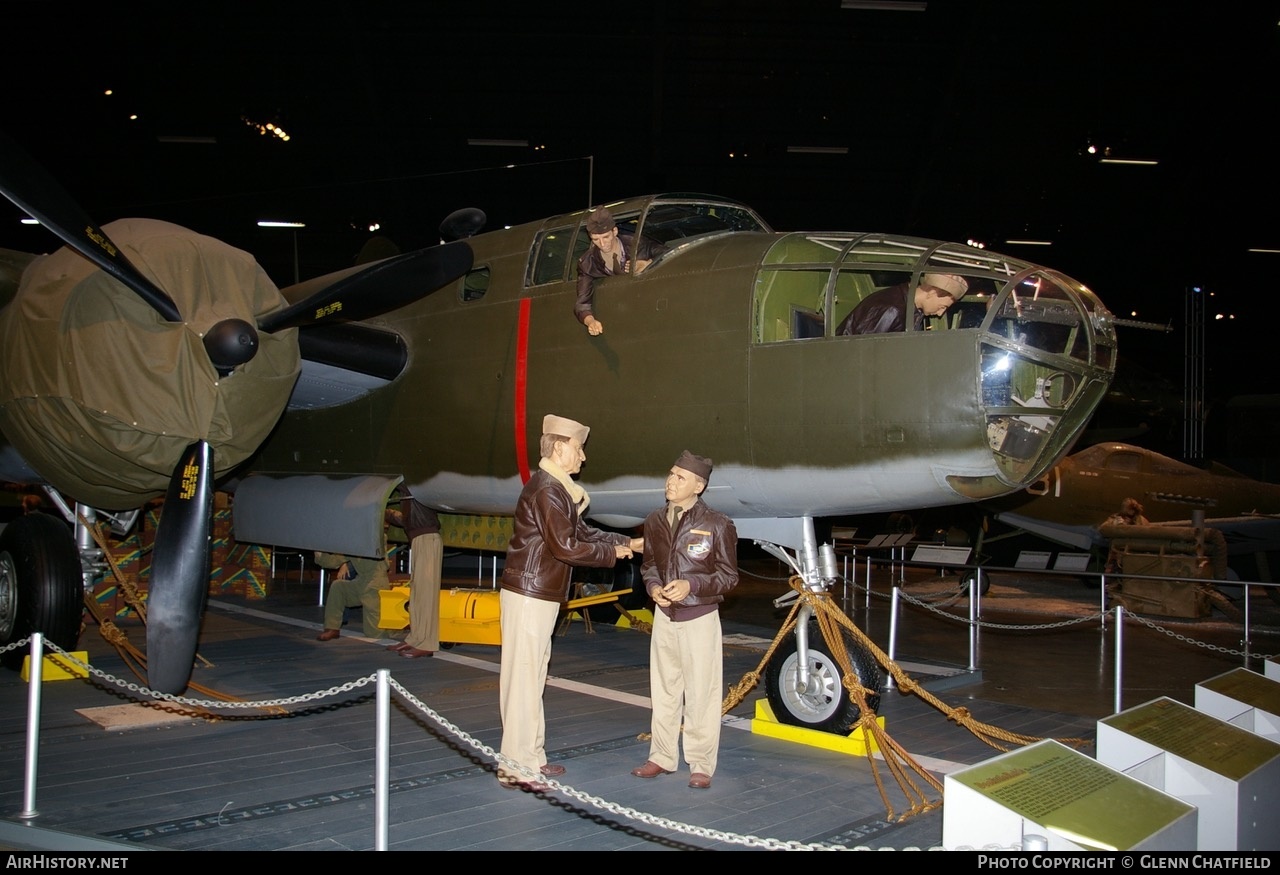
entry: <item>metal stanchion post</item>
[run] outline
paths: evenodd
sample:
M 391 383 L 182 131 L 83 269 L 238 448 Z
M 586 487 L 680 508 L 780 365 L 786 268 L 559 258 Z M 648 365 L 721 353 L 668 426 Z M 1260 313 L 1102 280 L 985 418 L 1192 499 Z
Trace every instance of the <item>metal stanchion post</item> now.
M 25 819 L 34 819 L 39 813 L 36 806 L 39 736 L 41 718 L 42 674 L 43 664 L 43 635 L 36 631 L 30 638 L 30 665 L 29 676 L 26 757 L 24 772 L 24 806 L 18 817 Z
M 970 585 L 969 612 L 969 664 L 968 668 L 971 672 L 976 670 L 977 636 L 978 599 L 981 588 L 981 580 L 982 570 L 978 567 Z
M 888 650 L 888 656 L 890 663 L 896 662 L 896 649 L 897 627 L 899 616 L 899 587 L 893 586 L 891 597 L 891 611 Z M 894 679 L 891 672 L 886 675 L 885 689 L 892 690 L 894 686 Z
M 1115 676 L 1114 681 L 1115 689 L 1113 709 L 1115 714 L 1124 709 L 1122 703 L 1123 691 L 1123 620 L 1124 608 L 1121 604 L 1116 606 L 1115 661 Z
M 389 819 L 389 712 L 390 702 L 389 673 L 388 669 L 378 669 L 376 677 L 376 751 L 375 774 L 375 850 L 384 851 L 388 849 Z
M 1243 662 L 1244 668 L 1248 669 L 1251 657 L 1250 650 L 1250 613 L 1249 609 L 1250 593 L 1250 587 L 1246 584 L 1243 588 L 1244 596 L 1244 625 L 1243 654 L 1244 652 Z
M 1107 594 L 1106 575 L 1105 571 L 1100 574 L 1099 583 L 1100 599 L 1101 627 L 1105 632 L 1106 626 L 1106 619 L 1107 611 L 1106 606 Z

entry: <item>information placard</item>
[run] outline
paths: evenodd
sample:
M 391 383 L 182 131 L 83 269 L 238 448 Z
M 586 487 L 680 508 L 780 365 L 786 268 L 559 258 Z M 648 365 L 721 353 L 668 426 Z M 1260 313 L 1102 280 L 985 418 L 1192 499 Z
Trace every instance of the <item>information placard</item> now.
M 1054 740 L 1048 739 L 945 776 L 944 848 L 1019 847 L 1024 835 L 1034 834 L 1046 837 L 1049 850 L 1193 850 L 1196 842 L 1196 808 Z
M 1197 684 L 1195 691 L 1195 709 L 1266 738 L 1280 742 L 1280 682 L 1243 668 L 1238 668 Z
M 1280 834 L 1280 745 L 1166 696 L 1098 721 L 1097 742 L 1098 761 L 1138 778 L 1199 808 L 1197 850 L 1229 851 L 1275 849 L 1275 835 Z

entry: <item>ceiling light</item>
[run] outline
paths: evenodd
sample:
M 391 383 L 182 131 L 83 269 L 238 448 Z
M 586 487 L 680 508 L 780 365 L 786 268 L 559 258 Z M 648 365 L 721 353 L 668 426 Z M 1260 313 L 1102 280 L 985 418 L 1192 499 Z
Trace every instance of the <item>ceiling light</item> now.
M 911 0 L 901 0 L 901 2 L 894 2 L 894 0 L 841 0 L 841 9 L 869 11 L 922 12 L 926 11 L 927 2 L 911 2 Z
M 829 154 L 848 154 L 848 146 L 833 147 L 814 146 L 787 146 L 787 153 Z

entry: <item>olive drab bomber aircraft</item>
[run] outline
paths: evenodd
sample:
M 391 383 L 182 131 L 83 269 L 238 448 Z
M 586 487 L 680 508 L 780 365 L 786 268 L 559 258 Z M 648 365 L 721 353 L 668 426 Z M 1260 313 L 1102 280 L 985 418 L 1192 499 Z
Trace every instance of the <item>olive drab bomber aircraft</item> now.
M 815 589 L 831 585 L 826 550 L 815 545 L 815 518 L 979 501 L 1018 490 L 1038 479 L 1067 453 L 1110 384 L 1116 358 L 1115 320 L 1093 292 L 1056 270 L 969 246 L 880 233 L 778 232 L 741 202 L 697 194 L 653 194 L 608 204 L 622 230 L 661 244 L 664 250 L 642 271 L 596 280 L 595 312 L 608 330 L 593 337 L 574 316 L 577 260 L 589 245 L 585 211 L 485 233 L 480 210 L 460 209 L 441 225 L 442 244 L 278 290 L 248 254 L 183 228 L 153 220 L 123 219 L 98 228 L 52 178 L 10 141 L 2 141 L 0 189 L 68 244 L 47 256 L 0 252 L 0 481 L 43 485 L 74 525 L 22 516 L 0 534 L 0 631 L 6 644 L 41 628 L 60 647 L 74 644 L 91 548 L 83 520 L 128 511 L 164 494 L 150 581 L 147 639 L 149 685 L 178 693 L 189 681 L 209 575 L 209 531 L 214 485 L 234 475 L 233 526 L 237 541 L 380 556 L 383 508 L 397 486 L 442 513 L 510 515 L 537 456 L 543 414 L 573 417 L 592 427 L 582 480 L 596 524 L 629 528 L 660 504 L 670 460 L 687 448 L 716 460 L 705 500 L 734 519 L 740 536 L 779 554 Z M 794 643 L 767 675 L 788 722 L 839 730 L 858 716 L 805 616 Z M 865 295 L 899 283 L 914 287 L 925 272 L 962 276 L 969 294 L 922 330 L 840 337 L 835 327 Z

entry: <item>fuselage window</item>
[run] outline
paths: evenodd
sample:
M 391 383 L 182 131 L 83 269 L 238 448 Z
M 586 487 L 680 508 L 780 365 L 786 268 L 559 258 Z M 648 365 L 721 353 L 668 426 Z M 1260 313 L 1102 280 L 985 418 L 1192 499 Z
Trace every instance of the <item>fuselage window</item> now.
M 806 339 L 824 336 L 824 313 L 826 288 L 830 275 L 830 270 L 802 270 L 764 269 L 757 275 L 755 295 L 755 327 L 754 336 L 757 342 L 767 343 L 790 340 Z
M 575 226 L 569 226 L 541 232 L 535 240 L 533 261 L 528 276 L 528 286 L 564 281 L 570 254 L 574 251 Z
M 468 272 L 464 278 L 460 293 L 460 301 L 469 302 L 482 299 L 488 290 L 490 278 L 490 271 L 488 267 L 484 267 Z

